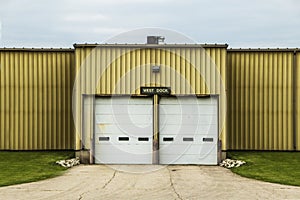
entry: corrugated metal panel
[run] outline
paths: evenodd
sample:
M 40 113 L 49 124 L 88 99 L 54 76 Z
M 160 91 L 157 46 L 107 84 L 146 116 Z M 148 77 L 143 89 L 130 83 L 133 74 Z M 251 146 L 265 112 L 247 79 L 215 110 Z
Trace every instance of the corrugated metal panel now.
M 121 94 L 134 94 L 139 95 L 138 89 L 142 82 L 146 82 L 150 86 L 160 85 L 172 86 L 172 94 L 220 94 L 220 80 L 216 75 L 219 71 L 225 80 L 226 54 L 226 48 L 206 48 L 205 51 L 200 48 L 185 48 L 143 49 L 119 48 L 81 48 L 76 49 L 77 69 L 80 69 L 81 64 L 84 64 L 86 70 L 82 70 L 80 91 L 85 94 L 96 94 L 100 95 Z M 100 68 L 104 68 L 107 64 L 108 66 L 105 72 L 101 73 L 101 77 L 96 88 L 92 86 L 94 81 L 97 80 L 98 70 L 102 72 Z M 156 64 L 167 67 L 162 67 L 161 73 L 151 73 L 151 66 Z M 123 81 L 120 88 L 114 90 L 119 80 Z M 200 66 L 198 73 L 193 65 L 194 63 Z M 177 73 L 183 76 L 182 80 L 175 75 Z M 120 79 L 126 74 L 126 79 Z M 216 68 L 212 67 L 215 63 Z M 207 83 L 211 86 L 209 89 Z M 95 66 L 90 68 L 90 65 Z
M 228 107 L 228 129 L 229 149 L 240 150 L 293 150 L 293 82 L 293 51 L 254 51 L 229 51 L 228 54 Z
M 72 69 L 74 65 L 74 51 L 59 49 L 60 50 L 14 49 L 0 49 L 0 125 L 0 150 L 33 150 L 56 149 L 74 149 L 74 139 L 73 134 L 74 128 L 71 109 L 72 87 L 74 79 L 74 73 Z
M 296 130 L 296 148 L 299 152 L 300 148 L 300 106 L 299 108 L 300 104 L 300 52 L 298 51 L 297 50 L 295 57 L 295 63 L 296 61 L 295 68 L 296 78 L 295 83 L 296 81 L 296 86 L 295 90 L 296 94 L 296 111 L 295 109 L 296 114 L 296 118 L 295 122 L 296 122 L 295 126 Z
M 225 78 L 226 58 L 227 53 L 225 45 L 220 46 L 216 45 L 203 48 L 199 48 L 199 45 L 191 46 L 169 46 L 149 49 L 147 45 L 142 48 L 134 48 L 135 46 L 103 46 L 95 48 L 86 45 L 82 46 L 75 46 L 77 77 L 78 82 L 76 90 L 77 92 L 77 99 L 76 108 L 78 117 L 76 117 L 77 131 L 81 129 L 81 94 L 86 94 L 109 95 L 113 94 L 130 95 L 139 95 L 140 91 L 140 86 L 170 86 L 174 95 L 178 95 L 197 94 L 201 95 L 210 94 L 222 94 L 220 105 L 225 108 L 225 91 L 220 90 L 226 88 Z M 152 73 L 151 68 L 152 65 L 161 65 L 161 73 Z M 76 147 L 80 149 L 80 130 L 77 134 Z M 222 140 L 223 138 L 223 149 L 226 149 L 225 132 L 223 128 Z M 225 121 L 222 117 L 219 121 Z M 225 112 L 221 109 L 221 113 Z

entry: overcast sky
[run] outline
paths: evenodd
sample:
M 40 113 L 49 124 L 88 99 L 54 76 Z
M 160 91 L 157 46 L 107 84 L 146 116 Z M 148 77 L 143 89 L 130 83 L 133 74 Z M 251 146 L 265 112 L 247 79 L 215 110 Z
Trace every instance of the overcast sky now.
M 0 47 L 71 47 L 75 43 L 101 43 L 122 32 L 145 27 L 155 27 L 177 31 L 191 38 L 198 43 L 226 43 L 233 47 L 300 47 L 300 1 L 296 0 L 183 0 L 48 0 L 0 0 L 0 18 L 1 30 Z M 175 42 L 170 40 L 166 37 L 166 42 Z M 135 42 L 140 43 L 140 39 Z

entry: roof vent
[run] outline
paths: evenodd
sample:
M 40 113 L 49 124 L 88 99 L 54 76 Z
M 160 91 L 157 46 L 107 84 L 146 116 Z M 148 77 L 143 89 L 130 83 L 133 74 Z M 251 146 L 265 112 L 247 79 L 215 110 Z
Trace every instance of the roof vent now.
M 161 36 L 147 36 L 147 44 L 164 44 L 165 37 Z

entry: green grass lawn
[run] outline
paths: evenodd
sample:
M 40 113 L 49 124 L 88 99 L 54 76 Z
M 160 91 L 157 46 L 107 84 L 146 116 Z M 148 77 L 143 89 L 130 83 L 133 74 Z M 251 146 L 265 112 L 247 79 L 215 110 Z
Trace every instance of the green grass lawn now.
M 238 151 L 228 152 L 228 158 L 244 160 L 248 163 L 238 168 L 233 168 L 231 169 L 233 172 L 245 177 L 252 178 L 259 180 L 276 183 L 284 184 L 289 185 L 300 186 L 300 152 L 273 152 Z
M 74 156 L 74 152 L 70 151 L 33 151 L 29 152 L 19 151 L 21 152 L 13 151 L 0 151 L 0 186 L 4 186 L 23 183 L 36 181 L 45 179 L 57 176 L 62 174 L 66 169 L 66 168 L 60 166 L 55 163 L 57 160 L 66 159 Z

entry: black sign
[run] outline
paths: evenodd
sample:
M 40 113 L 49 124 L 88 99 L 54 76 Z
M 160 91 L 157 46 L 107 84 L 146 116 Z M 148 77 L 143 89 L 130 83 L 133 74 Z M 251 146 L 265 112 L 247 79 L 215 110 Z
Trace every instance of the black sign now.
M 153 94 L 162 95 L 170 95 L 171 93 L 171 88 L 169 87 L 141 87 L 140 90 L 140 94 L 145 95 L 155 95 Z

